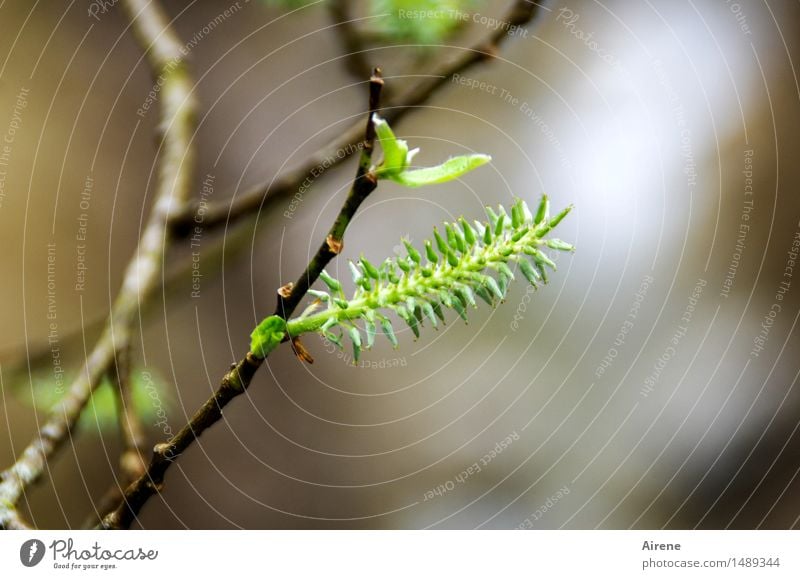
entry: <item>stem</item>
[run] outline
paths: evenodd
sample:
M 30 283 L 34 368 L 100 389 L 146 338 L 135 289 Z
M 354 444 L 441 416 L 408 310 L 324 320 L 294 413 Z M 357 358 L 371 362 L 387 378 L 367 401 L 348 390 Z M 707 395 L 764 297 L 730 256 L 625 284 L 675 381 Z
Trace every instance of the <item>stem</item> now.
M 126 489 L 118 506 L 103 519 L 98 528 L 103 529 L 128 529 L 149 499 L 162 491 L 166 473 L 175 460 L 207 429 L 222 418 L 222 409 L 236 397 L 244 393 L 250 385 L 256 372 L 265 359 L 248 352 L 244 358 L 232 366 L 229 372 L 225 374 L 217 391 L 209 398 L 186 425 L 170 440 L 155 446 L 151 460 L 145 472 Z M 280 289 L 277 309 L 289 317 L 326 264 L 341 251 L 343 237 L 353 215 L 360 204 L 375 187 L 376 183 L 369 174 L 375 134 L 372 118 L 378 107 L 381 89 L 383 82 L 377 68 L 370 81 L 369 108 L 360 162 L 350 193 L 326 240 L 297 283 Z
M 299 303 L 325 267 L 343 248 L 343 236 L 357 210 L 361 204 L 377 186 L 377 179 L 370 172 L 371 162 L 376 134 L 373 119 L 379 103 L 384 82 L 380 76 L 380 68 L 375 68 L 369 84 L 369 107 L 365 132 L 357 172 L 347 198 L 325 240 L 307 266 L 305 270 L 294 284 L 281 288 L 278 293 L 278 301 L 274 315 L 287 319 L 293 314 Z
M 237 396 L 245 392 L 263 361 L 249 353 L 241 361 L 232 366 L 231 370 L 225 374 L 218 389 L 195 414 L 189 422 L 171 440 L 156 445 L 153 450 L 153 456 L 145 472 L 139 477 L 125 490 L 122 500 L 113 511 L 104 517 L 98 529 L 127 529 L 133 523 L 141 509 L 151 497 L 162 490 L 166 473 L 173 462 L 208 428 L 222 418 L 222 409 Z

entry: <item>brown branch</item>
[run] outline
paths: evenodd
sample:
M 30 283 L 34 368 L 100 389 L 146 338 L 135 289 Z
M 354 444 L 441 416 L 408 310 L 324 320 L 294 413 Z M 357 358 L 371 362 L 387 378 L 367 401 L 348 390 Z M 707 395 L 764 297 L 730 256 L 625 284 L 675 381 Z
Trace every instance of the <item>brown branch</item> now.
M 257 214 L 262 210 L 295 193 L 306 179 L 319 177 L 320 171 L 338 164 L 353 153 L 362 136 L 361 122 L 347 130 L 334 141 L 308 157 L 303 165 L 268 182 L 256 186 L 226 201 L 213 202 L 204 207 L 204 227 L 208 230 L 217 225 L 229 225 L 246 216 Z M 539 5 L 528 0 L 517 0 L 505 16 L 508 26 L 499 28 L 488 35 L 471 48 L 466 48 L 455 57 L 447 61 L 383 107 L 384 116 L 393 124 L 427 101 L 443 86 L 450 82 L 453 75 L 462 73 L 474 65 L 493 58 L 497 55 L 500 46 L 513 26 L 520 27 L 528 23 L 537 13 Z M 178 235 L 189 235 L 197 207 L 193 206 L 176 215 L 172 224 Z
M 312 284 L 317 280 L 324 267 L 343 250 L 343 235 L 360 205 L 377 186 L 377 180 L 370 170 L 375 138 L 374 115 L 379 105 L 381 91 L 384 83 L 380 76 L 380 70 L 376 68 L 370 80 L 369 89 L 369 107 L 368 118 L 357 172 L 347 198 L 327 236 L 297 281 L 285 292 L 279 291 L 275 314 L 288 320 Z
M 249 353 L 223 377 L 220 387 L 214 394 L 195 414 L 189 422 L 169 441 L 156 445 L 153 450 L 153 455 L 145 473 L 134 481 L 124 492 L 123 500 L 106 516 L 98 527 L 102 529 L 125 529 L 129 527 L 147 501 L 162 489 L 165 475 L 172 463 L 208 428 L 221 419 L 223 408 L 237 396 L 243 393 L 249 386 L 255 373 L 264 361 Z
M 130 378 L 130 347 L 119 353 L 112 377 L 117 407 L 118 423 L 122 445 L 122 450 L 119 460 L 119 476 L 106 492 L 94 509 L 94 513 L 88 517 L 84 524 L 84 528 L 94 527 L 106 514 L 116 507 L 123 495 L 124 489 L 145 472 L 146 466 L 144 458 L 145 452 L 145 435 L 139 416 L 136 410 Z
M 183 47 L 170 27 L 167 15 L 154 0 L 123 0 L 123 5 L 130 19 L 135 36 L 146 51 L 150 67 L 162 83 L 159 126 L 163 134 L 158 153 L 159 167 L 154 204 L 134 255 L 127 267 L 122 285 L 112 307 L 106 328 L 88 357 L 80 375 L 73 381 L 64 397 L 49 415 L 36 437 L 23 452 L 15 464 L 0 475 L 0 528 L 13 524 L 15 519 L 15 507 L 29 486 L 41 477 L 48 466 L 48 461 L 68 437 L 92 393 L 112 367 L 119 353 L 129 346 L 140 303 L 148 300 L 158 287 L 169 235 L 167 224 L 171 215 L 184 209 L 189 194 L 193 154 L 191 139 L 194 132 L 194 104 L 191 81 L 183 57 Z
M 222 409 L 236 397 L 245 392 L 250 385 L 253 377 L 264 360 L 248 352 L 246 356 L 236 364 L 225 374 L 218 389 L 175 436 L 166 442 L 156 445 L 147 471 L 126 489 L 121 503 L 103 519 L 98 528 L 110 530 L 128 529 L 148 500 L 162 491 L 166 473 L 173 462 L 208 428 L 222 419 Z M 344 234 L 358 206 L 375 188 L 378 183 L 370 171 L 375 139 L 373 118 L 378 106 L 383 82 L 376 68 L 369 83 L 369 108 L 359 164 L 350 192 L 326 239 L 296 284 L 288 284 L 278 291 L 277 315 L 290 316 L 324 266 L 341 251 Z
M 351 14 L 352 1 L 344 0 L 328 0 L 327 5 L 330 16 L 335 25 L 334 29 L 344 52 L 344 65 L 348 72 L 356 79 L 361 79 L 369 76 L 372 67 L 369 63 L 363 39 Z

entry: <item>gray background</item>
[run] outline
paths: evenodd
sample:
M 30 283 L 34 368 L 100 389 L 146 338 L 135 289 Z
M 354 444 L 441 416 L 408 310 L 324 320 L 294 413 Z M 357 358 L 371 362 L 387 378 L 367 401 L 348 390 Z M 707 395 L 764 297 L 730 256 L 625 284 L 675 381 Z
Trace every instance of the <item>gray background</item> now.
M 800 516 L 796 321 L 800 279 L 794 279 L 782 302 L 775 297 L 800 220 L 798 201 L 798 4 L 689 1 L 548 3 L 529 32 L 506 43 L 497 60 L 464 73 L 499 89 L 482 91 L 453 83 L 394 129 L 423 151 L 417 159 L 427 165 L 465 150 L 490 153 L 495 162 L 458 182 L 414 191 L 382 183 L 350 227 L 343 257 L 381 259 L 396 250 L 402 234 L 420 245 L 435 224 L 459 216 L 480 217 L 484 204 L 509 203 L 515 194 L 533 202 L 546 191 L 556 208 L 576 204 L 558 235 L 578 245 L 575 255 L 561 255 L 550 285 L 532 295 L 515 283 L 503 307 L 473 311 L 468 326 L 455 319 L 437 333 L 426 327 L 420 340 L 403 330 L 398 351 L 381 340 L 357 368 L 312 336 L 305 341 L 317 361 L 304 366 L 285 348 L 273 355 L 248 392 L 169 472 L 166 490 L 142 512 L 141 526 L 171 528 L 474 528 L 712 528 L 793 527 Z M 82 3 L 53 7 L 12 0 L 0 6 L 0 130 L 5 129 L 21 86 L 30 90 L 0 206 L 3 412 L 0 458 L 7 465 L 36 432 L 36 416 L 17 393 L 48 377 L 48 364 L 26 362 L 47 340 L 47 243 L 57 246 L 57 312 L 65 365 L 76 372 L 106 314 L 149 207 L 156 111 L 136 115 L 153 83 L 117 8 L 94 21 Z M 296 164 L 363 111 L 365 86 L 344 71 L 325 11 L 315 7 L 273 22 L 282 12 L 251 1 L 198 42 L 190 54 L 200 105 L 197 183 L 211 173 L 217 202 Z M 274 288 L 296 278 L 337 212 L 353 172 L 351 161 L 318 180 L 287 219 L 288 198 L 259 215 L 259 226 L 230 236 L 224 261 L 209 250 L 222 233 L 202 239 L 200 298 L 192 298 L 189 276 L 148 309 L 135 350 L 136 372 L 151 371 L 163 385 L 169 426 L 175 431 L 209 394 L 228 365 L 246 350 L 250 329 L 274 307 Z M 115 431 L 88 428 L 76 435 L 28 497 L 33 521 L 43 527 L 78 526 L 111 481 L 119 448 Z M 370 53 L 397 89 L 436 64 L 418 48 L 394 47 Z M 81 190 L 87 175 L 93 176 L 86 291 L 74 292 L 76 235 Z M 229 2 L 165 2 L 185 41 L 215 18 Z M 722 294 L 742 223 L 750 225 L 727 298 Z M 511 435 L 513 443 L 461 483 L 455 478 Z M 758 357 L 751 349 L 774 302 L 782 305 Z M 454 54 L 487 31 L 475 23 L 447 43 Z M 652 279 L 623 341 L 616 338 L 649 275 Z M 745 197 L 745 153 L 752 150 L 753 196 Z M 506 2 L 479 6 L 480 13 L 500 18 Z M 186 244 L 172 252 L 171 266 L 190 251 Z M 651 392 L 641 391 L 654 372 L 659 376 Z M 598 369 L 613 347 L 613 361 L 601 374 Z M 152 442 L 160 440 L 160 428 L 148 425 Z M 705 283 L 695 303 L 689 300 L 697 284 Z

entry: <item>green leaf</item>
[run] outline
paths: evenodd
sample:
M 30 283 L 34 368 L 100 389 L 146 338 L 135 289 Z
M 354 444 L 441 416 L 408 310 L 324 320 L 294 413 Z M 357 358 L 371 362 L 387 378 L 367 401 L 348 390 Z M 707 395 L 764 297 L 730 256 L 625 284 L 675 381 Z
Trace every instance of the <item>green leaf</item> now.
M 550 239 L 545 242 L 548 247 L 552 249 L 566 251 L 576 251 L 574 246 L 559 239 Z
M 456 293 L 462 302 L 471 306 L 472 307 L 477 307 L 472 289 L 467 285 L 462 285 L 454 289 Z
M 394 332 L 391 322 L 388 318 L 381 316 L 380 319 L 381 327 L 388 340 L 391 342 L 392 346 L 396 348 L 398 345 L 398 341 Z
M 409 150 L 406 141 L 397 139 L 393 131 L 386 120 L 375 114 L 373 121 L 377 137 L 383 152 L 383 160 L 376 173 L 379 178 L 385 177 L 389 178 L 401 172 L 407 167 L 408 163 Z
M 491 295 L 487 289 L 484 285 L 480 285 L 475 287 L 475 293 L 486 303 L 491 306 L 494 306 L 494 302 Z
M 348 267 L 350 271 L 353 282 L 357 285 L 361 285 L 361 281 L 364 275 L 356 266 L 352 261 L 348 260 Z
M 505 296 L 505 289 L 500 287 L 495 279 L 490 276 L 487 276 L 487 285 L 489 289 L 499 300 L 503 300 Z
M 525 277 L 534 288 L 538 287 L 537 281 L 538 283 L 540 276 L 538 273 L 530 263 L 527 259 L 523 258 L 519 261 L 520 268 L 522 272 Z
M 538 206 L 536 215 L 534 219 L 534 223 L 538 224 L 543 222 L 549 219 L 549 200 L 547 195 L 543 195 Z
M 409 187 L 416 187 L 444 183 L 456 179 L 469 172 L 491 161 L 491 157 L 482 153 L 455 157 L 437 166 L 411 170 L 406 170 L 389 177 L 400 184 Z
M 327 302 L 330 298 L 328 293 L 312 289 L 309 289 L 308 292 L 309 295 L 313 296 L 323 302 Z
M 351 326 L 348 333 L 353 345 L 354 362 L 358 362 L 360 357 L 362 343 L 360 333 L 357 327 Z
M 437 302 L 433 302 L 430 304 L 437 318 L 443 322 L 441 323 L 445 323 L 445 318 L 443 313 L 441 309 L 441 305 Z
M 341 292 L 342 288 L 341 284 L 337 280 L 333 278 L 324 270 L 320 274 L 320 278 L 325 284 L 332 292 Z
M 286 321 L 282 318 L 278 316 L 271 316 L 266 318 L 255 328 L 251 334 L 251 341 L 250 350 L 253 355 L 260 358 L 264 358 L 281 343 L 286 333 Z
M 405 321 L 411 329 L 417 339 L 420 335 L 419 331 L 418 321 L 414 313 L 410 312 L 403 306 L 399 306 L 396 310 L 399 317 Z
M 407 250 L 409 256 L 414 263 L 420 264 L 421 260 L 421 255 L 407 239 L 403 239 L 402 241 Z
M 512 219 L 512 227 L 516 229 L 522 224 L 523 220 L 522 211 L 521 206 L 516 202 L 512 207 L 511 217 Z
M 464 305 L 458 297 L 457 295 L 456 298 L 452 302 L 452 307 L 464 321 L 465 323 L 469 321 L 466 314 L 466 310 Z
M 368 316 L 364 318 L 365 327 L 365 331 L 367 338 L 367 343 L 366 348 L 369 349 L 373 348 L 376 332 L 376 325 L 373 319 Z M 374 318 L 374 311 L 373 316 Z
M 447 244 L 440 234 L 437 228 L 434 228 L 434 236 L 437 247 L 442 256 L 446 257 L 449 248 Z
M 374 279 L 377 280 L 380 278 L 379 273 L 377 268 L 372 264 L 362 255 L 360 259 L 361 264 L 365 274 Z
M 438 325 L 437 317 L 435 313 L 431 304 L 427 302 L 422 302 L 420 307 L 427 318 L 430 320 L 433 327 L 436 328 Z
M 505 215 L 501 213 L 498 217 L 495 227 L 494 233 L 495 237 L 501 236 L 505 225 Z
M 548 231 L 556 227 L 571 211 L 573 207 L 571 205 L 568 206 L 558 214 L 551 220 L 549 222 L 548 227 Z
M 329 341 L 339 347 L 339 349 L 343 349 L 343 345 L 339 336 L 337 336 L 331 332 L 325 332 L 324 335 L 328 341 Z
M 463 217 L 459 218 L 459 222 L 462 228 L 465 241 L 471 247 L 475 245 L 476 239 L 475 231 Z
M 433 249 L 430 240 L 425 240 L 425 246 L 426 256 L 430 264 L 434 264 L 438 263 L 439 259 Z

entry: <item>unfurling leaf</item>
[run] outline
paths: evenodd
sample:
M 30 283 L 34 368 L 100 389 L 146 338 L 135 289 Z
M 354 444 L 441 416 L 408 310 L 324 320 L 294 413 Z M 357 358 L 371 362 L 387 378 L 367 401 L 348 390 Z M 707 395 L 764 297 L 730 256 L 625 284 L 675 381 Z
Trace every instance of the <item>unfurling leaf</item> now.
M 419 187 L 447 182 L 455 179 L 491 161 L 491 157 L 483 154 L 474 154 L 455 157 L 437 166 L 415 169 L 409 169 L 410 164 L 418 149 L 409 150 L 407 142 L 397 138 L 386 120 L 376 115 L 373 120 L 376 132 L 377 140 L 383 152 L 383 160 L 374 170 L 375 177 L 379 179 L 389 179 L 408 187 Z
M 456 179 L 469 172 L 491 161 L 491 157 L 483 154 L 476 154 L 454 157 L 439 165 L 425 168 L 406 170 L 390 178 L 398 183 L 408 187 L 416 187 L 444 183 Z

